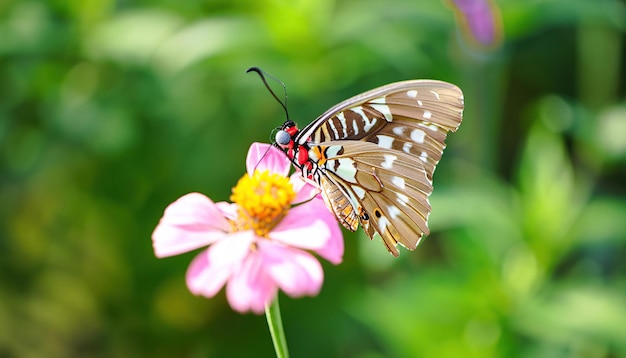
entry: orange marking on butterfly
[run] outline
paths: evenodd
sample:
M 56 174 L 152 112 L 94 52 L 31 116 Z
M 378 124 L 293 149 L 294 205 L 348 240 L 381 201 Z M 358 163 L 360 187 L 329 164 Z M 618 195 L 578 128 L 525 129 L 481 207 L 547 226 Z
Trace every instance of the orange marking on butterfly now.
M 369 217 L 367 213 L 362 206 L 359 206 L 358 209 L 359 216 L 361 219 L 366 221 L 369 220 Z
M 317 158 L 317 163 L 318 167 L 320 167 L 324 166 L 326 161 L 327 161 L 326 152 L 325 154 L 326 150 L 327 147 L 316 146 L 311 149 L 313 153 Z

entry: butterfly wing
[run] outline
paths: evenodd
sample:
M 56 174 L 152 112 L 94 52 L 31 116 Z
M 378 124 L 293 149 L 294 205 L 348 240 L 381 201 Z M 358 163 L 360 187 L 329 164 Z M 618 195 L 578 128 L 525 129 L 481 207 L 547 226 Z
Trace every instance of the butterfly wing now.
M 309 140 L 315 143 L 319 143 L 329 140 L 347 139 L 352 140 L 363 138 L 377 131 L 384 123 L 377 120 L 382 119 L 390 123 L 394 117 L 410 118 L 439 125 L 447 131 L 455 131 L 461 123 L 463 107 L 463 94 L 457 86 L 446 82 L 433 80 L 409 80 L 390 84 L 368 91 L 344 101 L 334 106 L 321 115 L 300 132 L 295 141 L 302 143 Z
M 448 131 L 456 131 L 462 120 L 463 94 L 459 88 L 446 82 L 426 80 L 416 80 L 390 84 L 361 94 L 334 106 L 300 132 L 296 138 L 296 142 L 313 147 L 318 146 L 317 153 L 323 153 L 317 164 L 321 173 L 319 182 L 326 202 L 345 227 L 355 231 L 357 219 L 371 238 L 379 234 L 388 249 L 393 255 L 398 256 L 397 242 L 411 250 L 415 248 L 424 234 L 428 234 L 427 219 L 431 209 L 428 198 L 432 191 L 432 179 L 433 173 L 445 147 L 445 139 Z

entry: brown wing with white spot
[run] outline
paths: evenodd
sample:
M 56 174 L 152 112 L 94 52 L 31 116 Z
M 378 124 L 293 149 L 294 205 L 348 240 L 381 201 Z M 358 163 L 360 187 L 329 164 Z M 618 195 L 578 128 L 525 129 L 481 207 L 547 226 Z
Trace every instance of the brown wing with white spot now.
M 354 223 L 357 218 L 371 238 L 379 233 L 389 251 L 397 257 L 397 242 L 411 250 L 415 248 L 424 234 L 428 234 L 427 219 L 431 209 L 428 198 L 432 191 L 432 175 L 445 147 L 445 141 L 448 131 L 456 131 L 461 122 L 464 104 L 463 95 L 459 88 L 446 82 L 427 80 L 415 80 L 394 83 L 369 91 L 340 103 L 327 111 L 299 133 L 295 141 L 310 147 L 318 145 L 326 150 L 326 162 L 319 167 L 323 174 L 320 183 L 327 203 L 345 227 L 352 230 L 356 229 Z M 350 203 L 351 208 L 345 206 L 346 201 Z
M 427 219 L 431 209 L 428 198 L 432 191 L 431 181 L 427 177 L 423 162 L 415 156 L 389 149 L 382 149 L 372 142 L 338 141 L 332 144 L 343 148 L 342 154 L 327 158 L 324 173 L 326 185 L 322 186 L 323 192 L 329 189 L 342 194 L 342 202 L 349 201 L 353 210 L 345 210 L 349 219 L 357 216 L 367 235 L 373 238 L 376 233 L 380 235 L 387 248 L 394 256 L 398 256 L 397 243 L 411 250 L 415 249 L 423 235 L 428 233 Z M 345 217 L 334 210 L 340 221 L 346 221 Z
M 434 84 L 429 81 L 429 85 L 422 88 L 392 93 L 384 98 L 386 107 L 391 112 L 393 120 L 389 122 L 378 131 L 367 136 L 365 140 L 381 145 L 389 146 L 393 149 L 414 155 L 424 162 L 428 178 L 431 180 L 435 167 L 439 161 L 446 146 L 445 141 L 448 131 L 456 131 L 460 125 L 464 106 L 463 94 L 457 87 L 446 83 L 438 82 Z M 379 99 L 371 102 L 373 106 L 377 105 L 382 108 L 383 103 L 378 103 Z
M 447 130 L 456 130 L 461 122 L 461 113 L 463 109 L 463 95 L 460 89 L 455 85 L 445 82 L 433 80 L 409 80 L 390 84 L 368 91 L 344 101 L 332 107 L 303 129 L 295 140 L 302 144 L 309 140 L 314 143 L 343 139 L 352 140 L 360 139 L 378 131 L 386 122 L 390 122 L 396 116 L 429 122 L 441 126 Z

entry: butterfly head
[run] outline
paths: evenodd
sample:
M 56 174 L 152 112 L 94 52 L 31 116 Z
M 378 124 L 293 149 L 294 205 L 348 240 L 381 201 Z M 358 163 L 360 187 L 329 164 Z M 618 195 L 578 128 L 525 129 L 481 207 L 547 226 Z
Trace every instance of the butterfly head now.
M 292 149 L 294 146 L 294 140 L 298 132 L 298 128 L 294 122 L 290 120 L 288 120 L 282 125 L 281 129 L 276 132 L 275 139 L 276 144 L 282 149 L 285 150 Z
M 313 169 L 313 164 L 310 159 L 308 152 L 310 148 L 304 144 L 296 143 L 296 139 L 299 133 L 297 126 L 293 121 L 287 120 L 276 133 L 275 138 L 275 145 L 283 151 L 295 166 L 303 171 L 303 177 L 310 177 L 311 172 Z

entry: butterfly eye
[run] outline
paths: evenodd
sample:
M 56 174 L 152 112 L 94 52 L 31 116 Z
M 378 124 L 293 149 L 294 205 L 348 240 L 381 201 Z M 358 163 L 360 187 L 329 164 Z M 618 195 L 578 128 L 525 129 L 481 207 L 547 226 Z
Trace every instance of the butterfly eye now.
M 287 146 L 291 140 L 291 136 L 284 130 L 279 130 L 275 136 L 275 142 L 281 146 Z

